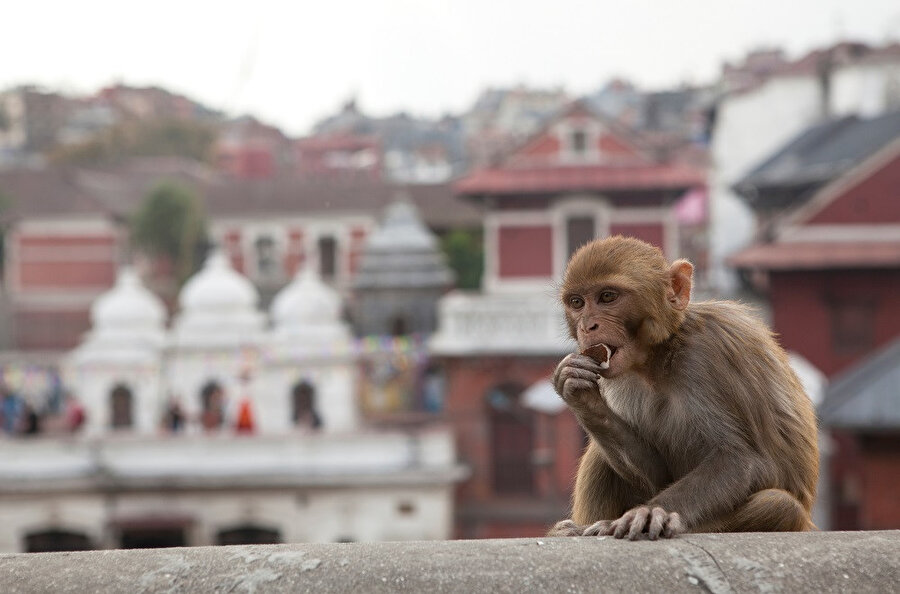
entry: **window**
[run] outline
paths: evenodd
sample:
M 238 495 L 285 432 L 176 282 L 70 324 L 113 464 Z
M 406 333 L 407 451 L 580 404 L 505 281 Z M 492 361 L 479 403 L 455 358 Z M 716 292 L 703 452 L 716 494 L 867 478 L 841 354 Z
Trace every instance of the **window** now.
M 409 325 L 405 316 L 399 314 L 392 317 L 390 323 L 390 334 L 393 336 L 404 336 L 409 334 Z
M 275 252 L 275 241 L 270 235 L 261 235 L 255 240 L 256 262 L 256 266 L 257 274 L 261 276 L 272 276 L 278 272 L 278 265 Z
M 89 538 L 85 534 L 58 529 L 51 529 L 49 530 L 30 533 L 25 536 L 25 552 L 31 553 L 38 552 L 75 551 L 91 550 L 93 547 Z
M 245 525 L 220 531 L 217 536 L 217 544 L 222 545 L 268 544 L 276 544 L 281 543 L 280 533 L 276 530 L 268 529 L 251 525 Z
M 571 135 L 571 151 L 577 155 L 584 155 L 587 151 L 587 136 L 584 130 L 579 129 L 573 131 Z
M 111 416 L 111 427 L 115 429 L 130 428 L 133 423 L 132 408 L 133 410 L 133 399 L 131 390 L 126 386 L 122 384 L 118 384 L 113 389 L 110 396 Z
M 316 409 L 316 394 L 315 387 L 310 383 L 306 381 L 301 381 L 293 386 L 291 393 L 292 403 L 292 420 L 295 425 L 315 429 L 322 427 L 322 421 Z
M 328 236 L 319 238 L 318 243 L 320 272 L 322 279 L 331 280 L 335 278 L 337 270 L 337 243 L 334 237 Z
M 834 352 L 843 355 L 850 355 L 864 353 L 869 351 L 875 346 L 875 305 L 869 300 L 836 300 L 831 302 L 832 343 Z
M 209 430 L 220 428 L 224 423 L 224 409 L 225 401 L 223 388 L 216 381 L 208 381 L 201 389 L 200 395 L 201 405 L 201 423 L 204 429 Z
M 567 254 L 569 257 L 581 246 L 589 242 L 595 238 L 595 228 L 593 216 L 574 216 L 567 218 L 566 223 Z
M 534 483 L 532 456 L 534 438 L 533 415 L 520 403 L 521 387 L 509 384 L 496 387 L 487 393 L 487 404 L 489 408 L 493 473 L 493 486 L 496 493 L 529 495 L 533 493 Z
M 161 548 L 182 547 L 187 545 L 184 527 L 162 526 L 158 527 L 144 526 L 122 529 L 120 536 L 120 549 L 144 549 Z

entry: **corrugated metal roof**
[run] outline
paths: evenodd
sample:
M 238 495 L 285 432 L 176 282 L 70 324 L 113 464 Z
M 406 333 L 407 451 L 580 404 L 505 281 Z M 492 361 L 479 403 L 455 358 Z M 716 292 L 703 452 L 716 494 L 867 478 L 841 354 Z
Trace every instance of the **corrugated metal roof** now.
M 862 119 L 857 116 L 849 116 L 832 120 L 809 128 L 791 140 L 775 153 L 752 170 L 734 185 L 734 189 L 749 201 L 756 201 L 759 195 L 770 189 L 796 187 L 813 184 L 822 184 L 833 179 L 875 153 L 895 139 L 900 138 L 900 110 L 874 118 Z
M 819 417 L 825 426 L 853 429 L 878 430 L 893 430 L 900 429 L 900 338 L 879 351 L 833 381 L 827 389 L 825 400 L 819 409 Z

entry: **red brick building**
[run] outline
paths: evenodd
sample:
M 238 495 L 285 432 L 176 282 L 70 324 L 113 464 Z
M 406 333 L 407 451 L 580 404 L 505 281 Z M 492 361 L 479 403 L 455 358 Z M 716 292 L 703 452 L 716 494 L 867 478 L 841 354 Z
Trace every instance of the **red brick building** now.
M 773 326 L 785 348 L 799 353 L 834 381 L 819 412 L 824 427 L 830 427 L 834 449 L 830 465 L 831 529 L 900 528 L 900 505 L 895 477 L 900 475 L 900 423 L 892 423 L 900 383 L 883 383 L 884 359 L 900 335 L 900 112 L 866 120 L 852 117 L 825 123 L 801 134 L 737 186 L 760 214 L 762 239 L 730 260 L 769 298 Z
M 900 338 L 848 372 L 838 376 L 828 389 L 826 400 L 820 408 L 820 417 L 823 424 L 834 431 L 842 446 L 846 449 L 847 467 L 841 475 L 834 511 L 836 528 L 877 530 L 900 528 Z
M 110 210 L 85 185 L 78 172 L 66 169 L 39 171 L 31 169 L 5 173 L 0 180 L 0 190 L 9 202 L 3 214 L 7 229 L 4 239 L 4 268 L 3 273 L 7 347 L 35 351 L 54 351 L 73 347 L 81 335 L 89 329 L 89 308 L 92 301 L 112 286 L 117 266 L 124 256 L 127 238 L 124 230 Z
M 575 471 L 586 439 L 572 415 L 554 394 L 547 379 L 561 358 L 573 349 L 553 289 L 574 249 L 593 238 L 616 234 L 636 236 L 661 247 L 669 258 L 679 257 L 679 228 L 673 206 L 687 191 L 704 185 L 704 172 L 687 163 L 660 159 L 644 148 L 641 139 L 621 129 L 576 101 L 496 165 L 472 173 L 457 183 L 457 192 L 484 209 L 485 271 L 480 294 L 455 293 L 445 297 L 440 306 L 439 330 L 430 344 L 446 382 L 445 409 L 458 437 L 458 451 L 472 471 L 470 479 L 459 487 L 457 503 L 457 528 L 459 537 L 537 536 L 566 515 Z
M 415 203 L 429 228 L 440 232 L 453 228 L 478 228 L 479 214 L 475 207 L 458 199 L 446 184 L 402 186 L 375 179 L 355 178 L 313 179 L 282 175 L 261 179 L 236 179 L 186 159 L 137 159 L 105 171 L 53 167 L 0 171 L 0 192 L 8 203 L 0 214 L 5 222 L 2 319 L 6 321 L 6 349 L 60 352 L 74 347 L 89 326 L 89 308 L 94 299 L 112 287 L 118 266 L 131 260 L 128 222 L 148 193 L 161 181 L 174 181 L 191 189 L 202 200 L 211 239 L 227 251 L 234 267 L 257 284 L 265 300 L 286 284 L 302 262 L 314 257 L 323 276 L 339 289 L 348 289 L 367 235 L 390 202 L 403 196 Z M 151 285 L 164 294 L 163 284 L 151 277 Z

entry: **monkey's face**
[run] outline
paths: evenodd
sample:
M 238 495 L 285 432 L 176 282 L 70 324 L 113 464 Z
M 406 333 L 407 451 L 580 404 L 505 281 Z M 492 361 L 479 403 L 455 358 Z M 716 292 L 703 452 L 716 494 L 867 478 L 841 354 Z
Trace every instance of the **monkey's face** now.
M 645 349 L 641 348 L 636 336 L 641 320 L 635 320 L 631 312 L 636 310 L 635 298 L 630 289 L 607 283 L 601 283 L 596 285 L 566 292 L 563 297 L 566 316 L 571 335 L 577 342 L 580 353 L 595 345 L 603 344 L 610 348 L 609 367 L 602 372 L 603 377 L 610 378 L 618 376 L 643 362 Z

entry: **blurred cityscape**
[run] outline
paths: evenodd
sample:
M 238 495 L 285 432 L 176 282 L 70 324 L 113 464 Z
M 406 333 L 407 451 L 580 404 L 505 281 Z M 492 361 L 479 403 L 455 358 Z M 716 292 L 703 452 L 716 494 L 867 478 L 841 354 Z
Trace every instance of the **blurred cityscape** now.
M 299 139 L 250 116 L 233 118 L 166 89 L 113 85 L 83 97 L 25 85 L 0 91 L 0 267 L 0 552 L 284 542 L 331 542 L 539 536 L 565 515 L 585 436 L 547 380 L 561 357 L 573 349 L 552 290 L 573 250 L 592 238 L 623 233 L 643 239 L 696 264 L 695 298 L 738 298 L 755 304 L 778 335 L 819 412 L 822 471 L 815 520 L 820 529 L 900 529 L 900 46 L 842 42 L 792 59 L 779 49 L 758 50 L 723 66 L 717 81 L 652 92 L 618 78 L 581 97 L 559 88 L 489 88 L 465 112 L 431 120 L 402 113 L 374 118 L 352 98 Z

